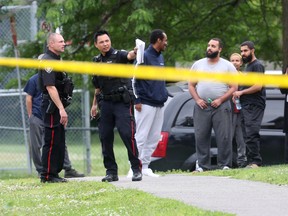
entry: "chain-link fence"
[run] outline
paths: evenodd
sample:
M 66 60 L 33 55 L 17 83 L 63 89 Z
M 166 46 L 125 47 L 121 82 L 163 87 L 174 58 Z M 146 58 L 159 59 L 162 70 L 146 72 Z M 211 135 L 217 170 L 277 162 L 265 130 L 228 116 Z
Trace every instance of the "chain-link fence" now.
M 1 108 L 0 115 L 0 133 L 1 141 L 0 139 L 1 151 L 1 156 L 0 165 L 1 169 L 9 170 L 10 169 L 27 169 L 31 170 L 31 163 L 26 133 L 21 120 L 20 105 L 19 101 L 22 96 L 15 90 L 11 90 L 7 91 L 1 90 L 0 97 Z
M 37 33 L 39 24 L 36 16 L 37 8 L 37 4 L 35 0 L 31 5 L 23 6 L 5 6 L 1 7 L 0 12 L 0 52 L 5 50 L 7 46 L 11 45 L 13 41 L 12 38 L 11 23 L 13 26 L 13 20 L 15 20 L 14 27 L 16 32 L 17 38 L 17 43 L 23 43 L 27 41 L 35 41 Z
M 21 89 L 0 89 L 0 170 L 25 170 L 29 173 L 36 173 L 35 169 L 31 161 L 29 142 L 29 123 L 25 103 L 26 93 Z M 74 90 L 72 103 L 67 109 L 69 121 L 66 131 L 66 141 L 69 157 L 72 163 L 72 167 L 87 174 L 98 175 L 104 175 L 105 171 L 102 160 L 101 150 L 101 146 L 98 135 L 98 127 L 90 127 L 90 103 L 91 99 L 89 90 L 85 87 Z M 117 132 L 115 132 L 115 142 L 114 146 L 115 154 L 119 167 L 119 174 L 124 174 L 128 172 L 129 166 L 126 148 L 119 137 Z M 15 69 L 6 75 L 11 79 L 17 79 L 17 73 Z M 83 75 L 83 82 L 82 86 L 88 86 L 87 82 L 89 81 L 87 75 Z M 20 70 L 21 77 L 27 76 L 28 70 Z M 5 86 L 5 77 L 0 84 Z
M 8 68 L 0 67 L 0 159 L 0 170 L 23 170 L 29 173 L 36 173 L 35 169 L 32 163 L 29 145 L 29 123 L 25 103 L 26 94 L 23 90 L 25 82 L 34 69 Z M 66 132 L 66 141 L 69 157 L 72 163 L 72 167 L 87 174 L 98 175 L 104 175 L 105 171 L 102 160 L 101 147 L 98 135 L 97 125 L 90 127 L 90 102 L 92 99 L 88 87 L 88 82 L 90 82 L 88 75 L 82 75 L 82 82 L 78 83 L 75 87 L 72 104 L 67 109 L 69 120 Z M 0 8 L 0 56 L 4 55 L 5 51 L 14 47 L 14 55 L 17 59 L 19 54 L 17 48 L 17 44 L 35 40 L 37 32 L 42 26 L 36 18 L 37 4 L 35 0 L 30 6 L 10 6 Z M 114 146 L 116 159 L 119 165 L 119 174 L 124 174 L 128 172 L 129 166 L 126 148 L 120 139 L 117 132 L 115 134 L 115 144 Z M 16 44 L 14 40 L 13 34 L 17 35 Z M 11 30 L 12 25 L 13 27 L 15 31 Z
M 28 117 L 26 109 L 24 105 L 26 95 L 23 90 L 15 89 L 0 89 L 0 102 L 1 106 L 0 111 L 0 144 L 1 148 L 0 155 L 0 170 L 22 169 L 30 172 L 34 169 L 31 165 L 29 142 L 29 128 Z M 89 91 L 80 89 L 74 90 L 73 97 L 73 102 L 67 109 L 69 116 L 69 124 L 67 128 L 67 133 L 66 140 L 68 148 L 69 156 L 73 166 L 80 170 L 90 173 L 91 169 L 90 154 L 90 144 L 91 142 L 90 133 L 89 110 L 86 109 L 89 107 Z M 0 83 L 4 86 L 7 77 L 16 79 L 17 75 L 16 70 L 12 70 Z M 21 70 L 21 75 L 24 76 L 30 71 Z M 87 80 L 87 76 L 83 76 L 86 80 Z M 22 121 L 22 116 L 25 121 Z

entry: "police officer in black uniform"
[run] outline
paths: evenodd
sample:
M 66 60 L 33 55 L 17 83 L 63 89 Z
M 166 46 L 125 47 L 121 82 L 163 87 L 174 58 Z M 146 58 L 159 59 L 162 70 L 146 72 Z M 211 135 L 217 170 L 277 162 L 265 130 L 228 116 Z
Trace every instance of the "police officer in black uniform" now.
M 41 108 L 44 125 L 44 139 L 45 141 L 42 150 L 42 163 L 41 182 L 45 183 L 46 182 L 52 183 L 59 182 L 67 182 L 66 179 L 59 177 L 59 173 L 63 167 L 65 152 L 65 128 L 68 122 L 68 116 L 65 110 L 65 106 L 69 105 L 69 96 L 65 95 L 64 86 L 64 82 L 67 78 L 66 73 L 54 71 L 52 67 L 48 67 L 42 70 L 39 70 L 39 84 L 42 91 L 42 101 Z M 47 39 L 47 44 L 48 48 L 41 60 L 60 60 L 60 54 L 64 52 L 65 42 L 62 36 L 56 33 L 50 33 Z
M 128 151 L 128 157 L 131 164 L 131 168 L 133 172 L 132 181 L 142 181 L 142 166 L 141 162 L 138 158 L 138 151 L 136 141 L 134 136 L 135 134 L 135 122 L 133 113 L 132 88 L 131 79 L 100 76 L 93 76 L 93 83 L 95 87 L 95 93 L 91 110 L 91 116 L 96 117 L 99 108 L 101 115 L 99 122 L 99 134 L 102 146 L 102 150 L 104 165 L 106 169 L 106 176 L 101 180 L 104 182 L 118 181 L 118 169 L 113 150 L 114 132 L 114 127 L 116 126 L 121 137 Z M 102 53 L 92 59 L 95 62 L 110 63 L 120 63 L 125 64 L 133 61 L 136 57 L 136 48 L 129 52 L 116 50 L 111 47 L 111 42 L 110 37 L 107 31 L 99 31 L 94 36 L 94 45 Z
M 288 163 L 288 88 L 280 88 L 281 93 L 285 95 L 284 104 L 284 120 L 283 131 L 285 134 L 285 163 Z M 285 69 L 284 67 L 283 74 L 287 76 L 288 76 L 288 64 Z

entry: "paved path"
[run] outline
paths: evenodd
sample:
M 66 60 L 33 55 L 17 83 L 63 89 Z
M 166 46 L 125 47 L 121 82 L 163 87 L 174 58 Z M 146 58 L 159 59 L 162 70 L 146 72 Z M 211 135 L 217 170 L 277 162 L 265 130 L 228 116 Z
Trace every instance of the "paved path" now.
M 152 194 L 159 197 L 179 200 L 187 204 L 207 210 L 218 211 L 235 214 L 241 216 L 288 216 L 288 186 L 280 186 L 257 182 L 242 180 L 237 180 L 226 177 L 200 176 L 195 176 L 175 174 L 169 174 L 158 178 L 148 177 L 144 176 L 142 181 L 138 182 L 133 182 L 124 176 L 120 176 L 119 181 L 112 183 L 113 185 L 124 188 L 138 189 Z M 101 177 L 86 177 L 79 180 L 94 181 L 101 181 Z

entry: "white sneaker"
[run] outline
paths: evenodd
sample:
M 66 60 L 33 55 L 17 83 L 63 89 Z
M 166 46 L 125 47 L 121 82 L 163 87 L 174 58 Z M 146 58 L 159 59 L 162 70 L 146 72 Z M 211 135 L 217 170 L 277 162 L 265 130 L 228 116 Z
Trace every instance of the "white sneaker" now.
M 224 170 L 228 170 L 231 169 L 227 166 L 225 166 L 221 169 Z
M 199 167 L 195 169 L 192 173 L 197 173 L 205 171 L 201 168 L 202 167 L 197 166 Z
M 145 168 L 147 169 L 142 169 L 142 174 L 146 176 L 153 177 L 158 177 L 161 175 L 154 174 L 152 170 L 149 168 Z
M 133 174 L 133 172 L 131 168 L 130 168 L 127 175 L 127 178 L 132 178 Z

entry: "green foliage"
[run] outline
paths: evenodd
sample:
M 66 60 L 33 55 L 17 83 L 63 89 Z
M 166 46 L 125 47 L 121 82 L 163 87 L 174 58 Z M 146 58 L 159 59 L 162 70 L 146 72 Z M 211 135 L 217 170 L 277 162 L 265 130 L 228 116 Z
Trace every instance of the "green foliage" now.
M 134 23 L 135 32 L 136 34 L 141 35 L 142 32 L 149 32 L 151 28 L 151 24 L 153 23 L 153 16 L 150 10 L 144 10 L 139 8 L 139 9 L 133 11 L 131 15 L 127 18 L 128 23 L 132 23 L 132 26 Z
M 18 49 L 21 50 L 20 55 L 21 58 L 32 58 L 37 59 L 40 54 L 43 53 L 43 43 L 42 43 L 38 41 L 32 41 L 18 45 Z
M 36 42 L 29 42 L 27 43 L 20 44 L 17 48 L 18 51 L 21 50 L 19 57 L 24 58 L 37 58 L 39 54 L 43 52 L 39 51 L 40 49 L 41 51 L 40 43 Z M 27 75 L 26 72 L 24 76 L 22 72 L 21 74 L 21 68 L 19 68 L 21 77 L 21 86 L 24 87 L 29 78 L 36 72 L 36 69 L 32 68 L 27 70 L 28 71 Z M 4 67 L 0 67 L 0 72 L 1 70 L 0 77 L 0 81 L 3 82 L 6 75 L 10 73 L 14 70 L 16 70 L 16 68 Z M 18 88 L 18 79 L 16 78 L 12 78 L 6 83 L 4 87 L 5 89 L 9 89 Z M 15 56 L 15 52 L 14 48 L 11 43 L 11 46 L 6 49 L 4 55 L 4 56 L 13 58 Z
M 40 14 L 46 14 L 46 20 L 54 24 L 54 29 L 58 26 L 62 26 L 64 38 L 67 40 L 73 39 L 73 44 L 71 48 L 73 54 L 68 57 L 78 60 L 90 61 L 91 57 L 98 52 L 93 46 L 93 34 L 98 30 L 104 28 L 110 32 L 113 46 L 119 49 L 130 49 L 134 47 L 134 42 L 135 38 L 139 38 L 143 40 L 148 44 L 149 33 L 152 29 L 161 28 L 165 30 L 168 36 L 169 47 L 164 54 L 167 65 L 174 66 L 176 61 L 190 62 L 203 57 L 206 49 L 207 42 L 213 37 L 219 37 L 224 41 L 225 47 L 222 53 L 223 57 L 228 58 L 232 52 L 239 52 L 239 44 L 246 40 L 251 40 L 255 42 L 256 46 L 256 54 L 258 58 L 265 60 L 274 61 L 280 63 L 282 61 L 281 42 L 281 35 L 282 27 L 280 23 L 282 9 L 280 0 L 272 1 L 246 1 L 236 0 L 180 1 L 176 0 L 166 1 L 139 0 L 131 1 L 127 0 L 111 1 L 94 1 L 68 0 L 66 1 L 55 1 L 52 3 L 47 1 L 39 3 L 39 8 Z
M 28 1 L 26 0 L 1 0 L 0 3 L 0 8 L 1 6 L 16 5 L 24 4 Z M 4 12 L 0 10 L 0 16 L 2 12 Z
M 69 60 L 91 61 L 92 57 L 98 54 L 98 50 L 93 45 L 93 34 L 100 29 L 106 29 L 110 32 L 113 48 L 131 50 L 135 45 L 135 39 L 139 38 L 145 41 L 147 46 L 149 42 L 149 35 L 152 29 L 160 28 L 167 32 L 169 47 L 164 53 L 166 66 L 174 66 L 176 62 L 192 62 L 204 57 L 207 43 L 211 37 L 220 37 L 224 42 L 224 48 L 221 55 L 225 58 L 229 57 L 231 53 L 240 51 L 239 45 L 246 40 L 255 41 L 257 58 L 267 61 L 272 61 L 280 65 L 283 57 L 282 52 L 282 23 L 281 19 L 282 11 L 281 0 L 270 1 L 254 0 L 208 0 L 204 1 L 172 0 L 168 1 L 164 0 L 113 0 L 109 1 L 79 0 L 50 0 L 38 1 L 38 17 L 50 23 L 54 32 L 57 27 L 62 28 L 62 33 L 66 41 L 72 41 L 72 45 L 68 47 L 62 59 Z M 39 31 L 38 42 L 29 44 L 30 46 L 19 46 L 21 56 L 34 57 L 43 49 L 46 33 Z

